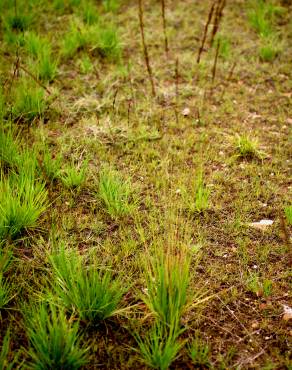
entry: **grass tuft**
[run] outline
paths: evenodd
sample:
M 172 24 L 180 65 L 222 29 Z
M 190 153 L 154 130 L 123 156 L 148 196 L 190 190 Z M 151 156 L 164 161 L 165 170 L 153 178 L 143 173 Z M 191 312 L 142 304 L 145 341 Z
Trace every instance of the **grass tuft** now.
M 81 347 L 81 339 L 78 333 L 79 325 L 77 321 L 72 319 L 67 319 L 64 309 L 60 307 L 57 307 L 52 304 L 48 305 L 42 304 L 38 307 L 31 307 L 25 310 L 25 320 L 27 333 L 30 345 L 28 353 L 31 358 L 30 368 L 38 370 L 43 369 L 50 369 L 63 370 L 68 369 L 73 370 L 78 369 L 87 363 L 87 349 Z
M 85 183 L 87 174 L 88 163 L 89 162 L 85 161 L 80 166 L 76 166 L 73 162 L 72 164 L 67 166 L 64 170 L 59 173 L 59 177 L 61 180 L 64 186 L 69 189 L 77 189 L 81 187 Z M 58 163 L 55 164 L 58 165 Z
M 10 355 L 11 353 L 11 347 L 10 349 L 11 337 L 10 330 L 9 328 L 6 332 L 2 342 L 2 346 L 0 352 L 0 368 L 4 370 L 11 370 L 16 368 L 18 354 L 14 355 L 14 357 L 12 360 Z
M 21 120 L 28 123 L 33 121 L 34 119 L 43 115 L 45 111 L 46 107 L 45 97 L 43 88 L 34 85 L 27 80 L 23 79 L 17 86 L 15 93 L 14 99 L 14 103 L 12 108 L 13 116 L 15 120 Z
M 147 294 L 142 298 L 150 310 L 165 326 L 179 328 L 181 316 L 185 308 L 187 301 L 187 293 L 189 282 L 189 262 L 187 258 L 161 254 L 149 262 L 146 271 L 146 278 Z
M 116 218 L 129 215 L 133 212 L 136 207 L 136 202 L 132 200 L 133 194 L 132 187 L 129 180 L 124 181 L 120 176 L 118 172 L 109 167 L 104 167 L 101 171 L 99 177 L 99 185 L 98 196 L 103 202 L 108 213 L 112 218 Z
M 209 360 L 210 354 L 210 349 L 209 345 L 204 342 L 198 337 L 196 337 L 188 346 L 188 354 L 192 361 L 193 365 L 194 365 L 200 368 L 209 368 L 211 367 L 210 358 Z
M 287 220 L 289 225 L 292 225 L 292 205 L 288 205 L 290 206 L 286 206 L 284 209 L 284 210 L 286 217 Z
M 258 142 L 256 139 L 252 139 L 246 135 L 237 135 L 235 141 L 235 145 L 237 153 L 237 156 L 244 158 L 250 159 L 255 158 L 262 159 L 266 156 L 265 155 L 259 148 Z
M 36 181 L 32 173 L 25 173 L 23 172 L 19 175 L 12 175 L 7 179 L 2 177 L 0 183 L 0 239 L 9 238 L 15 238 L 25 231 L 37 227 L 37 221 L 47 208 L 47 192 L 43 183 Z
M 53 281 L 52 288 L 54 292 L 59 298 L 64 306 L 71 312 L 76 312 L 81 320 L 97 323 L 105 319 L 114 315 L 119 308 L 122 297 L 127 289 L 119 277 L 114 279 L 110 271 L 103 271 L 95 265 L 93 261 L 87 264 L 83 257 L 76 251 L 67 251 L 63 245 L 59 252 L 50 256 L 50 261 L 53 268 Z
M 135 336 L 139 349 L 142 361 L 151 368 L 162 370 L 168 369 L 171 364 L 178 356 L 179 350 L 183 347 L 183 342 L 179 342 L 177 339 L 179 333 L 175 330 L 165 332 L 165 327 L 162 323 L 156 322 L 147 334 L 143 338 L 137 334 Z

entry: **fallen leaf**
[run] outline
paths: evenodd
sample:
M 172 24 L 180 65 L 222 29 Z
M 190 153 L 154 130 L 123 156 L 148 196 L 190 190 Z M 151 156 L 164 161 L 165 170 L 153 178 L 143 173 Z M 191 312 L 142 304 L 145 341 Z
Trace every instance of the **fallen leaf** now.
M 284 314 L 283 315 L 283 319 L 284 321 L 288 321 L 292 319 L 292 307 L 291 309 L 288 305 L 284 305 L 283 303 Z
M 255 222 L 249 223 L 249 227 L 250 226 L 259 230 L 264 230 L 269 226 L 270 226 L 275 222 L 272 220 L 264 219 L 262 220 L 258 221 L 260 222 Z

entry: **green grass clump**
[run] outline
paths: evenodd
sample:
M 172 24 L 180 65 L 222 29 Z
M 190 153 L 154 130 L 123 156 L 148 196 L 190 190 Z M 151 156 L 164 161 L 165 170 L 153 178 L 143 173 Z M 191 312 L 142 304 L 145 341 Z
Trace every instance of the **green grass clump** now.
M 76 251 L 68 251 L 62 246 L 59 252 L 50 256 L 50 261 L 53 268 L 53 280 L 52 289 L 56 295 L 67 309 L 72 312 L 76 312 L 81 320 L 88 321 L 95 323 L 105 319 L 114 315 L 120 306 L 121 299 L 126 290 L 125 286 L 120 278 L 114 279 L 110 271 L 102 271 L 92 260 L 88 265 L 80 254 Z
M 66 188 L 72 189 L 76 189 L 81 187 L 85 183 L 87 174 L 88 163 L 89 162 L 85 161 L 80 166 L 76 166 L 73 162 L 72 164 L 67 166 L 64 170 L 60 172 L 59 177 Z
M 112 26 L 99 24 L 89 25 L 79 24 L 75 22 L 71 24 L 71 28 L 64 38 L 62 48 L 62 55 L 66 58 L 71 58 L 79 51 L 84 50 L 88 50 L 91 52 L 96 51 L 101 56 L 114 61 L 119 60 L 121 53 L 121 48 L 117 30 Z
M 19 175 L 12 175 L 7 179 L 2 177 L 0 183 L 0 239 L 9 238 L 15 238 L 29 229 L 37 227 L 37 222 L 40 216 L 44 213 L 48 206 L 47 199 L 47 192 L 44 184 L 36 180 L 33 173 L 27 172 L 23 172 Z
M 209 368 L 211 367 L 210 358 L 209 360 L 210 354 L 210 348 L 208 344 L 207 344 L 198 337 L 196 337 L 188 346 L 188 354 L 192 361 L 193 365 L 197 366 L 199 368 Z
M 28 54 L 36 58 L 46 49 L 50 49 L 50 45 L 48 39 L 44 38 L 32 31 L 28 32 L 26 32 L 24 37 L 25 43 L 25 48 Z
M 187 301 L 187 293 L 189 282 L 189 262 L 187 258 L 171 256 L 173 255 L 159 255 L 148 264 L 146 270 L 146 278 L 147 294 L 142 298 L 150 310 L 165 326 L 170 327 L 179 328 L 181 316 L 185 308 Z
M 284 209 L 284 210 L 288 224 L 291 225 L 292 225 L 292 205 L 288 205 L 290 206 L 286 206 Z
M 256 0 L 251 0 L 250 3 L 250 8 L 248 12 L 248 19 L 252 28 L 261 36 L 266 37 L 270 36 L 274 31 L 273 26 L 275 15 L 282 13 L 283 9 L 281 6 L 274 5 L 272 1 Z
M 11 359 L 11 347 L 10 349 L 11 338 L 10 329 L 8 329 L 5 334 L 4 338 L 2 342 L 2 346 L 0 352 L 0 369 L 7 370 L 11 370 L 16 368 L 16 366 L 18 355 L 15 355 L 13 359 Z
M 9 302 L 13 297 L 13 286 L 11 282 L 7 279 L 5 275 L 8 270 L 11 263 L 12 258 L 12 254 L 9 250 L 5 250 L 1 248 L 4 246 L 0 243 L 0 295 L 0 310 L 6 308 Z
M 36 76 L 41 80 L 49 82 L 53 81 L 57 73 L 57 67 L 58 63 L 56 59 L 54 59 L 50 51 L 51 50 L 46 50 L 39 53 L 35 68 L 36 70 Z
M 61 53 L 66 59 L 73 57 L 77 52 L 77 51 L 85 49 L 85 48 L 88 43 L 88 29 L 83 25 L 75 23 L 71 23 L 70 29 L 68 33 L 64 35 L 63 42 L 61 48 Z
M 23 32 L 28 29 L 32 21 L 32 19 L 30 16 L 23 14 L 10 14 L 9 16 L 8 14 L 4 21 L 5 25 L 8 30 Z
M 93 49 L 97 50 L 100 55 L 111 60 L 119 60 L 121 56 L 121 48 L 117 30 L 113 27 L 108 26 L 104 28 L 100 28 L 99 36 L 97 42 L 93 43 Z
M 262 159 L 265 157 L 264 153 L 260 150 L 259 149 L 258 141 L 249 137 L 246 135 L 237 135 L 235 141 L 235 147 L 237 152 L 237 156 L 240 157 L 250 159 L 255 158 Z
M 103 202 L 108 213 L 112 218 L 116 218 L 124 216 L 131 214 L 136 207 L 136 202 L 132 201 L 132 196 L 133 194 L 132 187 L 129 180 L 123 180 L 120 176 L 118 172 L 109 167 L 104 167 L 101 171 L 99 177 L 99 183 L 98 196 Z
M 110 12 L 114 12 L 118 10 L 120 6 L 120 1 L 118 0 L 103 0 L 103 2 L 102 3 L 105 10 L 105 11 Z
M 1 272 L 0 273 L 0 310 L 6 308 L 9 302 L 12 298 L 13 297 L 12 288 L 11 282 L 5 278 Z
M 81 11 L 83 22 L 88 25 L 92 25 L 98 22 L 99 21 L 99 17 L 98 10 L 92 3 L 88 1 L 84 1 L 82 5 Z
M 20 159 L 19 152 L 19 144 L 15 137 L 15 134 L 13 129 L 9 128 L 5 129 L 3 126 L 0 130 L 0 166 L 3 171 L 7 169 L 15 169 L 18 167 Z
M 279 44 L 279 39 L 278 41 L 275 37 L 271 38 L 262 38 L 261 45 L 259 49 L 259 56 L 261 61 L 266 62 L 271 62 L 276 58 L 279 53 L 280 49 Z
M 206 186 L 204 180 L 203 172 L 200 170 L 196 178 L 192 189 L 189 192 L 187 189 L 183 189 L 182 194 L 183 200 L 186 207 L 188 211 L 192 214 L 201 213 L 205 211 L 209 208 L 209 204 L 210 190 Z
M 46 146 L 43 152 L 43 157 L 42 166 L 44 170 L 46 177 L 51 181 L 55 180 L 59 177 L 61 170 L 62 160 L 62 156 L 59 154 L 55 156 L 53 156 L 49 149 Z
M 168 369 L 171 364 L 178 356 L 179 350 L 183 347 L 183 342 L 179 342 L 177 339 L 179 333 L 175 330 L 171 330 L 165 331 L 165 326 L 161 323 L 157 321 L 144 337 L 136 334 L 135 337 L 139 348 L 139 352 L 143 362 L 151 368 L 162 370 Z
M 31 362 L 29 368 L 39 370 L 41 369 L 72 370 L 78 369 L 87 363 L 87 348 L 82 348 L 80 335 L 78 333 L 79 325 L 78 321 L 72 319 L 67 319 L 65 312 L 61 307 L 57 307 L 52 304 L 50 305 L 41 304 L 39 307 L 31 307 L 26 309 L 24 315 L 27 333 L 30 346 L 28 350 L 28 354 L 31 358 Z
M 17 86 L 15 93 L 13 105 L 12 110 L 13 116 L 15 120 L 21 120 L 25 122 L 32 122 L 36 118 L 41 116 L 44 114 L 46 107 L 45 95 L 44 94 L 44 89 L 31 83 L 27 80 L 23 79 Z

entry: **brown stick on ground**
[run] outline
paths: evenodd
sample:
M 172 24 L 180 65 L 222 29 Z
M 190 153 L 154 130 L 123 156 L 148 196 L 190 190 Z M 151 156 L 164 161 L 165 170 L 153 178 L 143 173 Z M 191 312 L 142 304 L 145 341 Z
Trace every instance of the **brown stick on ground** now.
M 216 76 L 217 64 L 219 52 L 220 46 L 220 40 L 218 40 L 216 50 L 214 61 L 214 64 L 212 70 L 212 83 L 213 85 Z
M 145 60 L 146 67 L 148 72 L 149 79 L 151 84 L 152 94 L 154 98 L 156 95 L 155 87 L 153 77 L 152 70 L 150 64 L 148 51 L 147 46 L 145 40 L 144 30 L 143 13 L 142 0 L 139 0 L 139 19 L 141 35 L 143 51 Z
M 209 25 L 211 21 L 213 15 L 215 4 L 215 2 L 214 2 L 211 7 L 208 16 L 207 21 L 205 25 L 204 32 L 200 48 L 199 49 L 197 59 L 197 63 L 200 63 L 201 54 L 202 54 L 204 47 L 207 35 Z
M 168 55 L 169 48 L 168 45 L 168 41 L 166 29 L 166 20 L 165 11 L 166 7 L 165 4 L 165 0 L 161 0 L 162 19 L 163 24 L 164 40 L 166 56 Z
M 213 27 L 211 35 L 210 44 L 210 48 L 213 44 L 214 40 L 219 28 L 219 26 L 223 16 L 223 11 L 226 4 L 226 0 L 218 0 L 215 14 L 215 18 Z

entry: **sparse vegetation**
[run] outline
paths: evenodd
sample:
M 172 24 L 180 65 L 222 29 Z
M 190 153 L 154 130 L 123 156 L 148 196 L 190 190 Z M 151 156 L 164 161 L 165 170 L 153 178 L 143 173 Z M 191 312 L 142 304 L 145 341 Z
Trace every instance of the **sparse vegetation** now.
M 131 201 L 131 197 L 133 196 L 133 191 L 129 180 L 124 181 L 120 176 L 118 172 L 109 167 L 105 167 L 100 171 L 99 184 L 99 189 L 98 196 L 102 201 L 109 215 L 114 218 L 118 217 L 127 216 L 135 209 L 136 205 L 134 201 Z
M 291 162 L 291 21 L 292 3 L 286 0 L 137 1 L 119 0 L 1 0 L 0 6 L 0 369 L 163 369 L 290 369 L 291 350 L 289 346 L 290 325 L 289 268 L 291 260 L 291 184 L 289 169 Z

